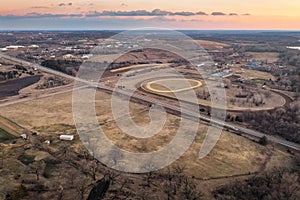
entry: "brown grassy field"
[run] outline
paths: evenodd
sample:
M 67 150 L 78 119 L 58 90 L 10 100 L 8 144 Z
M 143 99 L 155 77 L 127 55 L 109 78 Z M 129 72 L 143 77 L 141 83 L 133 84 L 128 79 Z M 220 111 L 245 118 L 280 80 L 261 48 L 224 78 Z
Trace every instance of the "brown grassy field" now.
M 273 62 L 277 62 L 278 60 L 279 53 L 271 52 L 247 52 L 245 53 L 248 57 L 248 55 L 253 57 L 253 59 L 260 61 L 267 61 L 273 63 Z
M 198 134 L 192 147 L 178 162 L 186 164 L 189 170 L 188 173 L 200 178 L 207 177 L 223 176 L 249 172 L 259 170 L 267 156 L 267 148 L 252 142 L 242 137 L 223 131 L 222 136 L 214 150 L 205 159 L 198 159 L 197 154 L 202 144 L 208 126 L 200 123 Z M 68 127 L 74 125 L 72 114 L 71 94 L 63 94 L 47 98 L 35 100 L 30 102 L 18 104 L 2 108 L 4 116 L 33 131 L 37 131 L 44 135 L 59 133 L 64 132 L 68 133 Z M 172 139 L 178 127 L 178 117 L 173 115 L 168 115 L 167 121 L 164 129 L 157 135 L 150 139 L 142 139 L 138 140 L 127 135 L 120 130 L 115 123 L 110 112 L 110 95 L 99 91 L 96 96 L 96 108 L 99 122 L 103 124 L 103 129 L 106 130 L 107 136 L 118 145 L 123 148 L 130 151 L 152 151 L 165 145 Z M 140 104 L 132 103 L 130 105 L 132 118 L 138 124 L 144 125 L 149 120 L 148 111 L 149 107 Z
M 196 40 L 196 42 L 198 42 L 204 49 L 209 50 L 223 49 L 225 47 L 229 46 L 228 44 L 217 42 L 205 40 Z
M 243 78 L 250 79 L 257 79 L 270 80 L 270 79 L 274 81 L 275 79 L 275 77 L 271 74 L 267 72 L 257 71 L 258 70 L 245 69 L 241 70 L 240 68 L 235 68 L 233 69 L 234 73 L 235 73 Z

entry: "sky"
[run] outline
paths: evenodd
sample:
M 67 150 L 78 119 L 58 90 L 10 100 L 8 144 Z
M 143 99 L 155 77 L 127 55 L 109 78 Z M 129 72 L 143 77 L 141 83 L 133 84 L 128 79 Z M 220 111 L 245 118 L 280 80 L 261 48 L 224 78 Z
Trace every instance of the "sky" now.
M 0 0 L 0 30 L 86 30 L 113 29 L 118 30 L 143 28 L 152 27 L 174 29 L 213 30 L 300 30 L 300 0 L 229 0 L 122 0 L 21 0 Z

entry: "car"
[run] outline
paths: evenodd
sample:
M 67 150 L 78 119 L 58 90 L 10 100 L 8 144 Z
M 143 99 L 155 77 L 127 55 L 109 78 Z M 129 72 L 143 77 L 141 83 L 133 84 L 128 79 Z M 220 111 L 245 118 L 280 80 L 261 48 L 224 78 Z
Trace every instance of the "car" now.
M 239 131 L 239 129 L 235 127 L 232 127 L 233 130 L 238 131 Z

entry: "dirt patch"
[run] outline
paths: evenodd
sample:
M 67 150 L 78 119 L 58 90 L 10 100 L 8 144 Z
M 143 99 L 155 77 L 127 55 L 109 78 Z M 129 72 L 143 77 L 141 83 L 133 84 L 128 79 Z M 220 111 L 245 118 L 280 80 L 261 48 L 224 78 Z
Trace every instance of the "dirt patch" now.
M 166 93 L 179 92 L 194 89 L 199 87 L 203 85 L 202 84 L 201 81 L 196 80 L 192 79 L 181 79 L 169 78 L 171 79 L 166 79 L 156 80 L 144 83 L 145 84 L 141 87 L 144 88 L 148 91 L 156 93 Z M 188 82 L 190 85 L 190 87 L 184 88 L 182 88 L 182 81 L 183 83 Z

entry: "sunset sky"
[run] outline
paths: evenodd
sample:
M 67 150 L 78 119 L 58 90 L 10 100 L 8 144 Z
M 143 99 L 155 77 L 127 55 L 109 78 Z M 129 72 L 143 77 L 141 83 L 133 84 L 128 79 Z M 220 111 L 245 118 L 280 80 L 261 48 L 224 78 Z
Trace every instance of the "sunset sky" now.
M 149 27 L 159 27 L 175 29 L 242 29 L 257 30 L 261 29 L 292 30 L 300 30 L 300 0 L 292 0 L 288 1 L 284 0 L 254 0 L 250 1 L 242 0 L 184 0 L 180 1 L 176 0 L 84 0 L 37 0 L 0 0 L 0 29 L 4 30 L 27 29 L 80 29 L 131 29 Z

